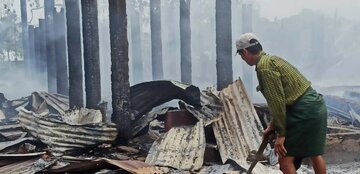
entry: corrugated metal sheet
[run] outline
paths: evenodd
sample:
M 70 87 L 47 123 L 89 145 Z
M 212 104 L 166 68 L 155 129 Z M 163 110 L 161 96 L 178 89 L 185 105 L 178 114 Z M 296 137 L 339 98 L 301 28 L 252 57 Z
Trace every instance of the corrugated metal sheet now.
M 134 170 L 134 173 L 141 174 L 162 174 L 169 173 L 171 170 L 170 169 L 166 167 L 161 167 L 153 166 L 151 167 L 145 167 Z
M 19 163 L 27 160 L 36 158 L 36 159 L 45 154 L 45 152 L 36 152 L 34 153 L 15 154 L 0 154 L 0 167 L 1 167 L 12 164 L 17 163 Z
M 219 150 L 223 163 L 230 159 L 234 161 L 246 170 L 249 166 L 246 159 L 250 151 L 255 150 L 257 151 L 261 143 L 263 128 L 255 110 L 246 92 L 241 80 L 237 80 L 224 89 L 220 93 L 220 98 L 223 103 L 224 109 L 221 115 L 221 119 L 213 123 L 213 128 Z M 269 173 L 270 169 L 266 169 L 259 163 L 252 173 Z
M 21 136 L 24 132 L 21 126 L 17 121 L 7 120 L 2 120 L 0 123 L 0 132 L 4 139 L 7 140 L 12 140 L 16 139 Z
M 15 140 L 10 141 L 0 142 L 0 151 L 4 151 L 3 150 L 11 147 L 17 145 L 29 142 L 35 142 L 35 139 L 31 137 L 21 137 Z
M 139 169 L 141 169 L 150 168 L 151 166 L 141 161 L 131 160 L 125 160 L 121 161 L 119 160 L 115 160 L 104 158 L 100 158 L 102 159 L 92 160 L 85 160 L 74 162 L 76 161 L 72 161 L 72 163 L 63 167 L 58 167 L 54 166 L 47 170 L 48 172 L 55 173 L 61 173 L 70 172 L 77 173 L 77 172 L 81 173 L 95 169 L 100 169 L 109 164 L 116 166 L 127 171 L 131 173 L 138 174 L 145 174 L 141 172 L 138 171 L 144 171 Z
M 82 125 L 71 125 L 60 120 L 58 117 L 54 118 L 47 115 L 39 115 L 27 110 L 23 108 L 19 112 L 19 120 L 22 127 L 26 130 L 32 135 L 44 143 L 47 144 L 53 154 L 55 155 L 72 154 L 81 153 L 82 150 L 87 149 L 102 143 L 110 143 L 114 141 L 117 135 L 117 130 L 115 125 L 113 124 L 98 123 Z
M 209 125 L 213 122 L 220 119 L 220 114 L 222 110 L 222 103 L 219 97 L 219 92 L 213 87 L 209 88 L 206 88 L 208 89 L 202 91 L 200 96 L 201 106 L 202 107 L 190 105 L 182 101 L 179 102 L 179 104 L 180 108 L 188 110 L 191 114 L 192 114 L 199 120 L 203 120 L 205 126 Z
M 213 88 L 209 88 L 205 90 L 204 89 L 201 93 L 197 90 L 193 91 L 184 91 L 182 93 L 178 91 L 181 95 L 188 96 L 199 96 L 201 105 L 198 104 L 194 105 L 195 104 L 190 102 L 197 97 L 190 100 L 179 101 L 179 106 L 181 109 L 185 109 L 195 116 L 199 120 L 203 120 L 205 126 L 209 125 L 216 120 L 221 119 L 219 114 L 222 110 L 222 104 L 218 96 L 218 92 Z M 164 108 L 160 110 L 152 111 L 145 115 L 144 115 L 133 123 L 132 136 L 134 136 L 140 132 L 144 128 L 152 121 L 160 115 L 164 115 L 170 110 L 174 108 L 169 108 Z M 176 99 L 177 98 L 168 98 L 167 93 L 164 94 L 158 94 L 157 98 L 161 96 L 162 97 L 168 100 Z M 166 81 L 161 81 L 164 83 Z M 167 87 L 170 88 L 171 85 Z M 195 94 L 190 93 L 192 92 Z M 173 83 L 168 83 L 171 84 Z
M 251 150 L 257 150 L 261 143 L 262 133 L 262 127 L 255 110 L 246 93 L 241 81 L 238 80 L 220 92 L 220 97 L 223 102 L 224 110 L 222 114 L 222 118 L 218 121 L 214 122 L 213 130 L 217 141 L 223 162 L 224 162 L 228 159 L 231 159 L 235 161 L 240 160 L 241 162 L 245 162 L 248 155 Z
M 131 160 L 123 161 L 107 159 L 100 159 L 104 161 L 105 161 L 110 164 L 114 165 L 129 172 L 133 173 L 137 173 L 136 170 L 140 168 L 149 167 L 150 167 L 149 165 L 141 161 Z
M 9 100 L 5 98 L 4 94 L 0 93 L 0 119 L 12 119 L 17 116 L 18 113 L 16 109 L 21 106 L 23 106 L 27 105 L 28 101 L 29 101 L 29 97 L 24 97 L 19 99 L 13 100 Z
M 0 111 L 0 120 L 7 118 L 6 117 L 3 111 L 1 109 Z
M 169 130 L 164 136 L 164 137 L 154 142 L 150 150 L 146 159 L 146 163 L 152 165 L 167 166 L 172 167 L 177 169 L 190 170 L 197 170 L 201 168 L 203 164 L 204 158 L 204 154 L 206 145 L 205 140 L 204 126 L 202 121 L 199 121 L 195 126 L 175 127 Z
M 131 133 L 133 137 L 137 135 L 140 131 L 149 125 L 149 123 L 155 119 L 160 115 L 165 115 L 170 109 L 169 107 L 158 110 L 152 111 L 147 114 L 143 116 L 139 119 L 133 123 Z
M 130 88 L 131 108 L 134 111 L 135 119 L 136 120 L 140 119 L 143 115 L 148 113 L 155 107 L 172 100 L 177 99 L 182 100 L 189 104 L 196 106 L 200 106 L 200 91 L 198 87 L 180 82 L 174 81 L 153 81 L 149 82 L 146 82 L 134 85 Z
M 79 109 L 75 109 L 66 111 L 64 115 L 62 116 L 62 120 L 67 123 L 73 125 L 81 125 L 97 123 L 102 123 L 104 120 L 102 114 L 100 110 L 89 109 L 85 108 L 81 108 Z
M 10 164 L 0 168 L 0 173 L 5 174 L 10 174 L 15 173 L 20 174 L 32 174 L 36 172 L 34 171 L 33 170 L 32 172 L 31 167 L 33 164 L 37 159 L 30 159 L 32 160 L 23 161 Z
M 65 96 L 58 94 L 50 94 L 46 92 L 33 92 L 31 96 L 31 108 L 34 112 L 39 114 L 44 112 L 57 113 L 62 115 L 65 114 L 65 111 L 69 110 L 69 100 L 67 96 Z M 29 109 L 30 111 L 30 108 L 26 108 Z
M 227 165 L 217 165 L 209 166 L 205 166 L 197 173 L 200 174 L 222 174 L 228 171 L 233 171 L 233 166 L 232 168 L 230 164 L 225 164 Z
M 52 165 L 57 161 L 55 160 L 45 160 L 36 158 L 34 159 L 30 159 L 30 160 L 13 163 L 0 168 L 0 173 L 3 174 L 34 174 L 43 170 Z

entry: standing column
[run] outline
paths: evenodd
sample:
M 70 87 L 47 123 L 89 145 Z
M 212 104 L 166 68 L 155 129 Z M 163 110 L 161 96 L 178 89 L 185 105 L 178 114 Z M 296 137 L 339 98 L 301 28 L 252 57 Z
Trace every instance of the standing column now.
M 130 96 L 129 73 L 129 69 L 128 64 L 129 60 L 128 53 L 127 25 L 126 8 L 126 0 L 109 0 L 109 8 L 110 30 L 111 56 L 111 66 L 112 102 L 113 112 L 111 120 L 117 124 L 119 131 L 119 140 L 123 140 L 127 141 L 130 136 L 131 115 L 130 114 Z
M 46 47 L 47 67 L 48 88 L 48 93 L 56 93 L 57 91 L 57 80 L 56 59 L 55 51 L 54 36 L 54 28 L 53 24 L 54 16 L 54 0 L 45 0 L 44 3 L 45 9 L 45 13 L 46 33 L 45 31 L 46 39 Z
M 86 107 L 94 109 L 98 108 L 98 105 L 101 99 L 101 89 L 100 72 L 99 49 L 99 42 L 98 23 L 97 0 L 81 0 L 82 14 L 83 41 L 84 53 L 84 60 L 85 80 L 86 102 Z
M 141 35 L 141 31 L 140 16 L 141 0 L 131 0 L 129 2 L 131 6 L 129 17 L 130 17 L 131 31 L 131 35 L 132 59 L 132 63 L 133 75 L 132 82 L 135 84 L 139 83 L 143 81 L 143 63 L 142 56 Z
M 217 89 L 220 90 L 224 88 L 232 82 L 233 78 L 232 79 L 233 74 L 232 69 L 232 43 L 231 20 L 231 0 L 216 0 L 216 58 L 217 80 Z
M 65 23 L 65 12 L 64 8 L 61 8 L 61 11 L 58 13 L 55 12 L 54 16 L 55 42 L 56 63 L 57 69 L 57 92 L 60 94 L 68 96 L 68 92 L 69 88 L 68 83 L 68 71 L 67 67 L 66 46 L 66 35 L 65 28 L 66 30 Z
M 31 72 L 30 71 L 30 58 L 28 50 L 29 52 L 28 30 L 27 12 L 27 2 L 26 0 L 22 0 L 20 1 L 21 11 L 21 17 L 22 35 L 22 43 L 24 56 L 24 60 L 27 73 Z
M 40 70 L 41 66 L 40 68 L 41 59 L 40 61 L 41 57 L 40 52 L 40 27 L 36 27 L 35 29 L 34 27 L 34 37 L 35 57 L 34 61 L 35 65 L 35 70 L 37 74 L 40 74 L 41 71 Z
M 190 16 L 190 5 L 191 1 L 189 0 L 180 0 L 180 27 L 181 57 L 181 81 L 187 83 L 191 84 L 192 80 L 192 73 L 191 44 L 191 37 Z
M 79 1 L 75 0 L 65 0 L 66 11 L 67 33 L 67 44 L 68 54 L 69 76 L 69 96 L 70 108 L 79 107 L 84 107 L 83 96 L 83 74 L 82 53 L 81 40 L 80 5 Z
M 35 29 L 33 25 L 29 25 L 28 28 L 28 38 L 29 48 L 28 46 L 29 50 L 28 51 L 30 60 L 29 64 L 29 68 L 30 68 L 28 73 L 33 74 L 34 74 L 35 70 L 36 70 L 35 65 L 35 43 L 34 39 L 35 33 Z
M 42 76 L 42 80 L 44 80 L 44 84 L 42 85 L 46 86 L 47 84 L 47 64 L 46 47 L 46 37 L 44 33 L 46 33 L 45 22 L 45 20 L 43 19 L 39 19 L 39 47 L 40 65 L 40 73 Z
M 159 0 L 150 0 L 150 16 L 151 34 L 151 38 L 152 58 L 152 70 L 153 80 L 158 80 L 163 79 L 163 72 L 162 53 L 162 49 L 161 28 L 161 1 Z

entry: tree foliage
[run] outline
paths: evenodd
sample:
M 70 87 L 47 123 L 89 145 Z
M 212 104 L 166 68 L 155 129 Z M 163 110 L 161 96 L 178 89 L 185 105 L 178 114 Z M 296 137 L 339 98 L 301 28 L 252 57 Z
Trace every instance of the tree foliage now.
M 0 19 L 0 61 L 11 60 L 17 59 L 23 55 L 22 49 L 21 38 L 21 25 L 17 19 L 18 18 L 14 11 L 8 10 L 7 14 Z

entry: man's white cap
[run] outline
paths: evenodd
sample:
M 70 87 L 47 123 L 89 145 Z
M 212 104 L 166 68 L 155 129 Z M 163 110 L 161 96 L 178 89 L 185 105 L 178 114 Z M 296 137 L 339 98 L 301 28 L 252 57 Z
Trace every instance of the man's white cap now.
M 258 44 L 260 42 L 250 43 L 250 40 L 255 39 L 258 41 L 259 41 L 256 35 L 252 33 L 244 33 L 246 34 L 242 34 L 238 40 L 236 42 L 236 46 L 237 50 L 239 50 L 250 47 L 251 46 Z

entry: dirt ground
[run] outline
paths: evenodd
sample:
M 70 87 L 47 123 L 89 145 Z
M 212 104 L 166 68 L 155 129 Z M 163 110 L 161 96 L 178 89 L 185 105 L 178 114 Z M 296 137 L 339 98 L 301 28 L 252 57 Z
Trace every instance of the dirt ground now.
M 333 164 L 327 165 L 327 173 L 330 174 L 360 174 L 360 162 L 354 162 L 350 163 L 338 164 Z M 300 174 L 312 174 L 314 173 L 312 169 L 305 166 L 301 167 L 298 172 Z

